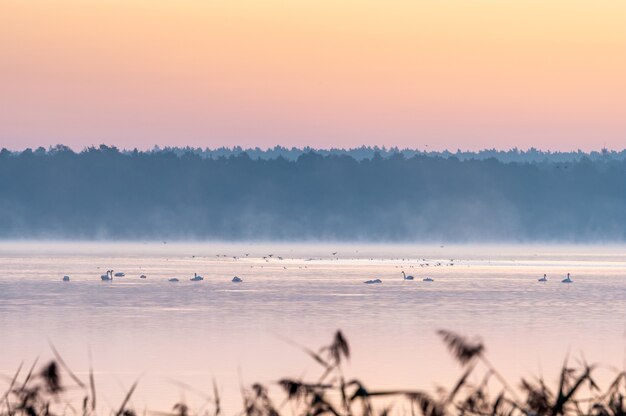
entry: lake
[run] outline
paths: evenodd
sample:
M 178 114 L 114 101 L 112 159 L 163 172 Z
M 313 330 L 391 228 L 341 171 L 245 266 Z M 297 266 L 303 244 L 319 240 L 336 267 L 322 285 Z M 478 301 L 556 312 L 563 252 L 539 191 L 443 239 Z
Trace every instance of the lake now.
M 449 355 L 435 331 L 444 328 L 483 338 L 491 362 L 511 380 L 542 374 L 553 382 L 565 356 L 622 367 L 626 342 L 626 246 L 397 245 L 337 244 L 189 243 L 124 243 L 0 242 L 0 371 L 2 388 L 23 360 L 27 367 L 38 356 L 42 362 L 53 357 L 50 341 L 77 375 L 86 380 L 90 365 L 94 368 L 100 407 L 116 409 L 133 381 L 140 380 L 132 401 L 137 409 L 170 410 L 174 403 L 183 399 L 197 412 L 207 404 L 202 392 L 210 393 L 215 378 L 227 415 L 240 410 L 240 385 L 259 381 L 270 385 L 281 377 L 317 376 L 320 368 L 293 343 L 315 349 L 329 342 L 335 330 L 342 329 L 351 344 L 352 356 L 346 372 L 374 388 L 434 389 L 436 385 L 448 386 L 463 372 Z M 109 268 L 126 274 L 108 283 L 99 279 Z M 401 270 L 416 277 L 414 281 L 403 281 Z M 365 285 L 364 280 L 380 278 L 383 284 Z M 569 271 L 573 284 L 559 283 Z M 205 277 L 201 282 L 188 281 L 196 273 Z M 548 283 L 536 281 L 546 272 Z M 230 282 L 236 274 L 244 283 Z M 71 282 L 62 282 L 63 275 L 70 275 Z M 177 283 L 167 281 L 174 276 L 181 280 Z M 421 281 L 428 275 L 434 282 Z

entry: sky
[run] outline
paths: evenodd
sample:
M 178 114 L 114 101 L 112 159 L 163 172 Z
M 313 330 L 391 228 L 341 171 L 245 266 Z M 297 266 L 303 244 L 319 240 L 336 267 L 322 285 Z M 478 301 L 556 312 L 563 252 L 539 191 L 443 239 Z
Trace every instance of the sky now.
M 626 148 L 626 1 L 622 0 L 282 0 L 166 0 L 0 0 L 0 146 L 16 149 L 62 143 L 77 149 L 104 142 L 126 148 L 172 145 L 209 147 L 228 146 L 275 146 L 351 147 L 367 144 L 442 150 L 527 147 L 555 150 Z

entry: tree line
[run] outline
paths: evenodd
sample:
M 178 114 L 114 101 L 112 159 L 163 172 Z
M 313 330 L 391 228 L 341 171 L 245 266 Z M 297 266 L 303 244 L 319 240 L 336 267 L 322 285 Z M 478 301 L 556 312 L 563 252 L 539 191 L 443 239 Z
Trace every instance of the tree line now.
M 570 161 L 505 162 L 496 158 L 474 159 L 418 153 L 410 157 L 400 152 L 385 154 L 374 152 L 371 157 L 357 159 L 347 154 L 323 154 L 310 150 L 293 159 L 252 157 L 246 152 L 216 157 L 207 157 L 192 151 L 124 151 L 103 145 L 76 152 L 64 146 L 15 152 L 0 150 L 0 238 L 145 239 L 308 240 L 423 241 L 623 241 L 626 237 L 626 161 L 609 157 L 592 159 L 587 154 Z

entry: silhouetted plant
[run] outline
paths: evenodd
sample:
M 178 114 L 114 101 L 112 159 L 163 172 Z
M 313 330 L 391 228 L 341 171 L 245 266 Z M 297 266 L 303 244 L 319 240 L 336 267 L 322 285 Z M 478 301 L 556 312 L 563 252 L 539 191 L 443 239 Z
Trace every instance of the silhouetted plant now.
M 463 366 L 481 355 L 484 350 L 484 345 L 478 341 L 471 342 L 466 338 L 453 332 L 445 330 L 439 330 L 438 333 L 442 338 L 448 348 L 453 355 Z
M 42 369 L 40 375 L 45 384 L 45 386 L 50 393 L 55 394 L 60 393 L 63 389 L 60 383 L 61 383 L 60 376 L 58 372 L 57 362 L 52 361 Z
M 449 390 L 441 390 L 435 395 L 420 390 L 372 390 L 356 379 L 345 379 L 341 364 L 350 357 L 350 347 L 344 334 L 337 330 L 330 344 L 315 351 L 302 348 L 321 367 L 321 377 L 312 382 L 288 378 L 276 382 L 284 394 L 282 405 L 276 406 L 266 386 L 256 383 L 242 390 L 243 416 L 280 416 L 286 414 L 301 416 L 388 416 L 392 414 L 420 416 L 475 415 L 508 416 L 561 415 L 626 416 L 626 373 L 620 371 L 606 390 L 602 391 L 593 378 L 596 367 L 583 363 L 573 368 L 565 361 L 562 367 L 556 388 L 551 390 L 542 378 L 531 381 L 522 379 L 518 390 L 513 390 L 486 359 L 484 345 L 478 340 L 471 340 L 454 332 L 442 330 L 438 333 L 452 354 L 464 367 L 463 374 Z M 21 364 L 11 380 L 8 389 L 0 398 L 0 416 L 38 416 L 61 415 L 71 410 L 72 414 L 77 414 L 71 403 L 62 401 L 67 388 L 63 383 L 62 370 L 85 392 L 82 401 L 82 416 L 96 416 L 95 380 L 90 369 L 88 386 L 68 369 L 59 353 L 54 349 L 56 359 L 35 372 L 37 360 L 20 382 Z M 171 416 L 219 416 L 222 412 L 216 381 L 213 381 L 213 395 L 214 411 L 195 415 L 184 402 L 173 405 Z M 138 382 L 134 382 L 119 407 L 112 413 L 116 416 L 136 416 L 137 412 L 129 404 Z M 496 384 L 502 388 L 496 396 L 491 396 L 488 389 Z M 477 368 L 485 366 L 483 375 L 477 374 Z M 477 385 L 469 381 L 479 375 Z M 289 412 L 282 410 L 289 403 Z

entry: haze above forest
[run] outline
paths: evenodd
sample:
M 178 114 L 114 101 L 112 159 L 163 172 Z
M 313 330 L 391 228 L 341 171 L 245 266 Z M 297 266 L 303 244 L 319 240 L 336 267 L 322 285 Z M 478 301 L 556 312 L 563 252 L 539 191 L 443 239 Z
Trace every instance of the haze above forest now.
M 572 242 L 623 241 L 626 237 L 626 152 L 553 152 L 529 151 L 435 152 L 381 148 L 336 149 L 328 150 L 274 148 L 269 150 L 166 148 L 147 151 L 123 150 L 103 145 L 76 153 L 67 147 L 18 151 L 0 150 L 0 238 L 145 239 L 296 240 L 432 241 L 463 242 L 471 241 Z

